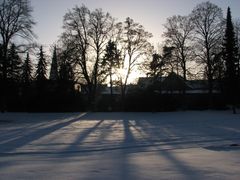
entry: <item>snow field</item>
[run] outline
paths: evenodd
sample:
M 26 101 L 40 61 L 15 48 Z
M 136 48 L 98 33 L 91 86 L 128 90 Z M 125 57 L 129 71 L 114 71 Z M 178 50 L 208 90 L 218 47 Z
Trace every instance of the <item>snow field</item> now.
M 240 114 L 232 115 L 230 111 L 203 111 L 199 112 L 189 111 L 185 112 L 157 113 L 46 113 L 39 114 L 37 113 L 12 113 L 0 114 L 0 179 L 113 179 L 240 179 L 240 173 L 239 169 L 240 159 L 240 146 L 230 146 L 240 144 Z

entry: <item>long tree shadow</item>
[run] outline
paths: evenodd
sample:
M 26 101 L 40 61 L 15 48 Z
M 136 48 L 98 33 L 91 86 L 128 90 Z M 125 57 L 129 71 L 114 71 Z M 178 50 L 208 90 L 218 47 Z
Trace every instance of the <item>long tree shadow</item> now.
M 84 140 L 88 138 L 92 132 L 93 133 L 104 121 L 105 120 L 96 120 L 98 121 L 93 127 L 87 128 L 82 132 L 81 132 L 75 140 L 75 141 L 71 143 L 71 145 L 67 147 L 67 148 L 62 151 L 62 153 L 66 153 L 81 152 L 81 146 L 80 146 Z M 84 148 L 83 146 L 82 148 Z M 87 150 L 89 150 L 88 148 Z
M 111 135 L 113 134 L 116 129 L 115 130 L 114 125 L 116 125 L 119 120 L 114 120 L 112 121 L 110 122 L 112 123 L 107 123 L 99 128 L 99 130 L 98 128 L 99 134 L 97 138 L 91 143 L 97 144 L 97 146 L 102 147 L 106 147 L 114 145 L 112 143 L 114 136 Z
M 120 145 L 120 149 L 121 147 L 119 154 L 120 152 L 119 156 L 121 157 L 119 164 L 118 162 L 119 167 L 117 167 L 119 170 L 119 179 L 138 179 L 136 174 L 134 173 L 136 167 L 134 166 L 129 158 L 129 153 L 132 149 L 132 148 L 136 147 L 137 141 L 131 129 L 131 124 L 129 119 L 124 119 L 122 120 L 123 128 L 123 137 L 122 142 Z
M 6 131 L 5 128 L 3 132 L 1 132 L 0 137 L 0 144 L 2 144 L 4 142 L 8 142 L 14 140 L 12 139 L 16 139 L 23 135 L 27 132 L 29 132 L 34 131 L 34 130 L 39 128 L 43 128 L 47 126 L 49 126 L 50 123 L 53 124 L 57 122 L 55 120 L 54 122 L 50 121 L 52 122 L 47 122 L 41 123 L 37 122 L 37 124 L 28 124 L 22 127 L 23 126 L 19 127 L 16 127 L 18 128 L 14 127 L 15 128 L 17 129 L 10 129 L 12 130 L 7 129 Z M 61 119 L 56 120 L 59 121 L 61 121 Z
M 7 142 L 1 143 L 0 152 L 0 154 L 10 153 L 12 151 L 16 150 L 16 149 L 24 146 L 32 142 L 50 134 L 56 131 L 73 123 L 81 120 L 85 118 L 86 118 L 87 114 L 82 114 L 70 120 L 62 120 L 59 122 L 53 125 L 51 125 L 45 128 L 40 129 L 36 129 L 36 131 L 31 132 L 19 137 Z
M 120 142 L 112 142 L 117 143 L 117 147 L 108 147 L 100 146 L 100 150 L 94 143 L 89 146 L 84 142 L 92 134 L 96 135 L 96 131 L 100 132 L 98 141 L 104 141 L 109 134 L 109 132 L 105 132 L 115 124 L 109 121 L 114 119 L 114 115 L 110 118 L 105 115 L 93 114 L 95 115 L 90 114 L 57 123 L 46 128 L 37 130 L 15 140 L 0 145 L 8 147 L 0 152 L 7 153 L 43 137 L 51 133 L 80 120 L 94 120 L 94 124 L 90 127 L 85 127 L 82 132 L 75 136 L 75 139 L 62 153 L 72 152 L 64 156 L 63 162 L 67 157 L 77 155 L 77 156 L 84 155 L 84 153 L 78 154 L 82 151 L 81 147 L 86 148 L 86 152 L 91 153 L 90 147 L 91 148 L 100 152 L 101 153 L 104 151 L 116 150 L 112 157 L 113 169 L 117 172 L 120 178 L 118 179 L 138 179 L 139 175 L 137 174 L 138 170 L 136 165 L 132 163 L 131 154 L 132 152 L 137 153 L 143 150 L 147 152 L 149 148 L 154 149 L 157 154 L 168 162 L 168 164 L 181 174 L 186 179 L 204 178 L 197 168 L 192 167 L 188 162 L 178 156 L 172 151 L 161 146 L 161 143 L 164 143 L 173 149 L 176 149 L 177 141 L 181 144 L 184 143 L 181 139 L 173 139 L 180 136 L 182 134 L 176 134 L 177 131 L 173 131 L 167 128 L 169 131 L 163 131 L 165 127 L 170 127 L 168 123 L 159 123 L 156 121 L 149 121 L 142 117 L 123 118 L 122 120 L 117 120 L 117 122 L 121 123 L 121 129 L 117 129 L 122 131 L 122 137 Z M 106 124 L 105 128 L 100 128 L 105 120 L 108 120 Z M 94 164 L 97 170 L 101 162 Z M 194 142 L 187 141 L 186 143 L 194 144 Z M 115 158 L 118 153 L 120 158 Z M 109 156 L 103 156 L 111 158 L 110 153 Z M 76 150 L 76 154 L 72 153 Z M 60 157 L 63 157 L 61 153 Z M 98 146 L 100 143 L 97 143 Z
M 92 173 L 99 173 L 98 178 L 101 179 L 109 179 L 101 172 L 107 170 L 112 172 L 110 173 L 116 175 L 114 179 L 138 179 L 137 168 L 131 161 L 129 154 L 129 149 L 133 148 L 137 142 L 136 138 L 135 138 L 131 128 L 131 124 L 128 119 L 120 120 L 105 120 L 101 115 L 100 117 L 91 119 L 97 122 L 92 126 L 87 128 L 80 132 L 78 136 L 72 144 L 64 150 L 64 158 L 61 162 L 66 162 L 66 158 L 79 157 L 83 156 L 87 157 L 92 156 L 90 157 L 94 159 L 89 163 L 91 164 L 87 163 L 89 173 L 84 174 L 86 179 L 92 179 Z M 114 144 L 110 144 L 109 148 L 108 144 L 103 144 L 106 140 L 106 138 L 112 135 L 115 136 L 113 126 L 116 125 L 118 133 L 121 133 L 121 141 L 117 141 L 116 147 L 111 147 Z M 107 165 L 101 165 L 105 162 L 110 163 Z M 94 141 L 91 141 L 92 136 L 94 134 Z M 79 149 L 79 151 L 74 153 L 75 149 Z M 61 158 L 63 154 L 58 154 Z M 91 144 L 88 147 L 89 140 Z M 110 137 L 109 142 L 113 139 Z M 95 140 L 95 136 L 99 137 Z M 58 168 L 57 165 L 53 168 Z M 66 154 L 65 152 L 71 152 Z M 112 143 L 116 143 L 115 141 Z
M 134 146 L 136 143 L 136 139 L 135 139 L 133 134 L 130 128 L 131 126 L 131 122 L 130 124 L 129 120 L 125 120 L 127 119 L 123 120 L 123 124 L 124 134 L 123 146 L 127 147 L 128 146 Z
M 154 145 L 154 141 L 151 139 L 158 139 L 160 142 L 162 137 L 166 138 L 166 135 L 162 135 L 161 132 L 153 131 L 149 131 L 149 129 L 146 129 L 146 124 L 151 130 L 155 129 L 159 129 L 159 125 L 158 127 L 155 123 L 155 126 L 150 124 L 147 125 L 147 121 L 143 120 L 136 120 L 136 127 L 133 127 L 139 130 L 137 131 L 142 131 L 141 133 L 142 135 L 145 134 L 145 140 L 152 142 L 151 146 L 153 145 L 155 149 L 156 152 L 158 152 L 158 154 L 169 162 L 173 167 L 174 168 L 183 176 L 184 176 L 184 179 L 189 179 L 204 178 L 202 174 L 198 171 L 200 170 L 193 167 L 177 157 L 173 152 L 173 151 L 166 149 L 162 148 L 161 145 Z M 170 136 L 169 138 L 171 139 L 172 137 Z M 173 149 L 175 148 L 171 148 L 169 149 Z
M 202 147 L 206 146 L 210 146 L 214 144 L 235 143 L 239 143 L 240 136 L 239 121 L 230 121 L 232 122 L 226 121 L 212 120 L 206 119 L 195 121 L 189 121 L 187 118 L 188 123 L 184 122 L 181 125 L 178 120 L 176 123 L 171 122 L 167 123 L 166 121 L 162 120 L 146 120 L 136 121 L 137 126 L 142 127 L 148 135 L 153 142 L 161 142 L 172 145 L 176 148 Z
M 103 128 L 99 128 L 101 131 L 97 140 L 103 142 L 106 141 L 106 137 L 113 135 L 114 137 L 114 130 L 108 129 L 111 128 L 117 123 L 117 133 L 122 133 L 121 134 L 117 134 L 120 141 L 116 141 L 112 142 L 114 144 L 107 144 L 106 146 L 102 144 L 100 147 L 94 147 L 94 151 L 95 153 L 95 149 L 98 153 L 104 153 L 103 157 L 109 158 L 108 159 L 107 163 L 108 161 L 110 163 L 109 167 L 112 173 L 116 175 L 115 179 L 139 179 L 139 175 L 135 173 L 138 171 L 137 168 L 131 160 L 130 157 L 131 157 L 129 153 L 135 148 L 138 142 L 134 135 L 132 131 L 131 126 L 130 120 L 126 119 L 118 120 L 114 120 L 114 122 L 108 122 L 112 120 L 108 120 L 108 121 L 107 125 Z M 93 166 L 95 170 L 101 172 L 101 161 L 98 161 L 100 162 L 93 165 Z M 106 177 L 102 178 L 100 173 L 99 175 L 99 179 L 105 179 Z M 91 174 L 87 174 L 88 178 L 91 179 Z M 110 138 L 110 142 L 112 140 L 111 136 Z M 102 142 L 96 142 L 94 142 L 97 143 L 97 144 Z M 107 131 L 102 131 L 105 130 Z

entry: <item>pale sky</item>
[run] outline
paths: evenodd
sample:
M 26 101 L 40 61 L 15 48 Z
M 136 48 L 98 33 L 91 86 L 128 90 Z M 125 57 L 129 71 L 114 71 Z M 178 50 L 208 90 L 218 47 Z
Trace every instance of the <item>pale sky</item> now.
M 124 21 L 127 16 L 135 20 L 134 21 L 143 25 L 147 31 L 151 32 L 154 36 L 152 40 L 153 43 L 161 42 L 161 35 L 164 30 L 163 25 L 168 17 L 175 15 L 188 15 L 196 5 L 202 2 L 202 0 L 30 0 L 32 5 L 34 9 L 33 16 L 37 24 L 34 29 L 34 32 L 37 34 L 39 43 L 47 47 L 57 41 L 58 37 L 63 31 L 62 27 L 63 23 L 63 17 L 68 10 L 72 9 L 75 5 L 79 5 L 84 4 L 91 10 L 98 8 L 102 8 L 104 12 L 109 12 L 112 16 L 120 21 Z M 240 0 L 211 0 L 209 1 L 215 4 L 222 8 L 225 16 L 227 7 L 230 6 L 231 8 L 233 18 L 240 18 Z
M 66 13 L 77 5 L 80 6 L 83 4 L 91 10 L 98 8 L 102 8 L 104 12 L 108 12 L 115 18 L 119 21 L 124 21 L 128 17 L 132 18 L 134 21 L 139 23 L 144 26 L 145 29 L 153 34 L 151 41 L 155 46 L 163 41 L 162 35 L 164 30 L 163 25 L 168 17 L 175 15 L 186 15 L 190 14 L 194 7 L 198 4 L 205 1 L 201 0 L 30 0 L 32 5 L 34 9 L 33 16 L 37 24 L 34 28 L 34 32 L 36 33 L 38 37 L 37 42 L 44 46 L 45 52 L 49 52 L 50 48 L 48 48 L 56 42 L 63 31 L 62 27 L 63 23 L 63 17 Z M 240 18 L 240 0 L 211 0 L 209 1 L 217 5 L 222 8 L 225 16 L 228 5 L 231 7 L 232 15 L 234 19 Z M 129 82 L 135 82 L 136 77 L 143 76 L 140 72 L 134 71 L 129 78 Z

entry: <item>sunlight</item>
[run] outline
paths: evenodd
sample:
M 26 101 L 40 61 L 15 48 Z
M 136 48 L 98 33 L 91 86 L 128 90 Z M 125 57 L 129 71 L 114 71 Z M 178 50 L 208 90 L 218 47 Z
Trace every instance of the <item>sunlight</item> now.
M 128 78 L 128 80 L 127 84 L 137 84 L 139 77 L 141 77 L 145 76 L 145 74 L 139 70 L 137 69 L 135 70 L 133 70 L 130 74 Z M 125 78 L 126 76 L 126 72 L 127 72 L 126 68 L 122 69 L 115 69 L 115 71 L 113 71 L 114 73 L 112 77 L 113 81 L 119 81 L 120 79 L 120 77 Z M 110 77 L 108 76 L 106 80 L 106 82 L 109 88 L 110 86 Z
M 133 66 L 128 78 L 127 83 L 128 84 L 137 84 L 139 77 L 143 77 L 146 76 L 146 72 L 145 74 L 144 72 L 140 70 L 138 66 L 135 65 Z M 118 69 L 117 68 L 115 72 L 117 77 L 122 77 L 124 81 L 127 74 L 128 61 L 128 57 L 125 57 L 124 66 L 123 68 Z M 135 64 L 139 64 L 138 65 L 144 62 L 146 57 L 139 57 L 135 63 Z M 134 55 L 133 59 L 135 57 Z
M 133 70 L 129 77 L 128 82 L 128 84 L 136 84 L 138 81 L 139 77 L 143 76 L 143 72 L 142 74 L 139 70 L 135 70 L 134 72 Z

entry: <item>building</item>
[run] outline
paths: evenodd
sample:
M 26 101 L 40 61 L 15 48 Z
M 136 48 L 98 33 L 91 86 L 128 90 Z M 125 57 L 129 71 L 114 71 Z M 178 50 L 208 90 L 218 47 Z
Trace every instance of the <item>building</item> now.
M 186 94 L 204 94 L 208 93 L 208 84 L 207 80 L 190 80 L 184 81 L 183 77 L 180 76 L 173 72 L 169 73 L 168 75 L 169 76 L 153 78 L 155 77 L 143 77 L 139 78 L 138 85 L 141 89 L 144 89 L 151 88 L 156 92 L 164 94 L 180 94 L 184 92 L 184 90 Z M 213 93 L 220 93 L 220 91 L 219 84 L 215 82 L 213 85 Z

